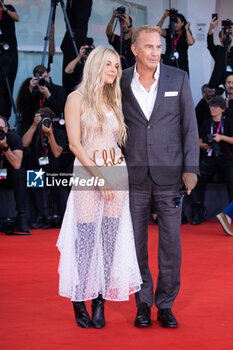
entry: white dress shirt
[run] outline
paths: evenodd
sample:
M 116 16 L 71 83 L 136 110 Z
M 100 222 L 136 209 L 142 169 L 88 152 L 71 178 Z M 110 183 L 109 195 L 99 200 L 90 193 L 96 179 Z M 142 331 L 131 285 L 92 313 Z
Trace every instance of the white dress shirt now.
M 155 82 L 151 85 L 149 92 L 144 88 L 139 79 L 139 75 L 136 69 L 136 64 L 135 66 L 133 78 L 131 83 L 131 87 L 132 91 L 140 106 L 144 114 L 149 121 L 151 114 L 153 110 L 157 95 L 158 87 L 158 83 L 160 72 L 160 64 L 158 64 L 156 71 L 154 75 Z

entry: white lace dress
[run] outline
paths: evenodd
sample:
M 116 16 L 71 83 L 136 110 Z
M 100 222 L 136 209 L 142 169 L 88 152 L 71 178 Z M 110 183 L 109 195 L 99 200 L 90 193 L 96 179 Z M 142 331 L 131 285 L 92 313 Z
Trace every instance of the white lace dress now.
M 107 172 L 105 176 L 115 189 L 115 198 L 110 201 L 104 201 L 99 190 L 78 190 L 73 186 L 67 202 L 67 206 L 57 244 L 60 253 L 59 272 L 60 277 L 59 284 L 59 294 L 69 298 L 73 301 L 82 301 L 97 298 L 100 293 L 104 299 L 116 301 L 128 300 L 130 294 L 139 291 L 142 282 L 136 256 L 132 224 L 129 208 L 128 178 L 126 165 L 124 159 L 120 164 L 100 167 L 100 171 L 110 170 L 115 173 Z M 82 142 L 83 146 L 91 158 L 95 156 L 96 164 L 103 164 L 103 149 L 106 164 L 111 164 L 113 159 L 112 152 L 114 151 L 114 159 L 118 160 L 121 156 L 121 151 L 117 144 L 118 121 L 113 113 L 106 113 L 107 121 L 101 134 L 96 121 L 95 132 L 92 142 Z M 74 172 L 77 177 L 87 171 L 76 158 L 74 164 Z M 124 190 L 118 190 L 118 180 L 125 184 Z M 82 115 L 81 120 L 82 128 L 85 122 L 85 116 Z M 116 172 L 120 169 L 119 175 Z

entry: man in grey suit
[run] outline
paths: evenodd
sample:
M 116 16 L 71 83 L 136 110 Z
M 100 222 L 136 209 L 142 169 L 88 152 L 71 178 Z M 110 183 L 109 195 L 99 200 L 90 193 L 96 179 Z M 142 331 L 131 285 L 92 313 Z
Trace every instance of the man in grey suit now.
M 123 152 L 128 166 L 130 189 L 130 206 L 133 224 L 138 262 L 143 281 L 142 288 L 136 295 L 137 313 L 134 326 L 142 327 L 151 326 L 150 310 L 153 304 L 153 282 L 148 263 L 148 252 L 147 248 L 148 234 L 148 225 L 151 204 L 153 200 L 158 215 L 159 231 L 159 241 L 158 258 L 159 272 L 155 294 L 155 304 L 158 309 L 158 319 L 163 327 L 177 327 L 178 324 L 171 310 L 174 301 L 180 287 L 181 246 L 180 239 L 181 207 L 178 202 L 181 197 L 180 190 L 183 183 L 189 195 L 196 184 L 199 162 L 199 147 L 197 126 L 194 106 L 189 84 L 187 73 L 176 68 L 164 65 L 160 61 L 162 47 L 159 27 L 151 26 L 142 26 L 137 28 L 132 39 L 132 51 L 136 58 L 136 66 L 124 70 L 121 83 L 122 91 L 123 112 L 128 130 L 128 138 Z

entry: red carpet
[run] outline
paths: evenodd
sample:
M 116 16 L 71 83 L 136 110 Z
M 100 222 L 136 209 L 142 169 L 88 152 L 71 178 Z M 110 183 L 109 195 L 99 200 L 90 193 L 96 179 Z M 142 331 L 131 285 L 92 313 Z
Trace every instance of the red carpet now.
M 74 321 L 72 305 L 68 299 L 58 296 L 58 279 L 57 268 L 59 255 L 55 245 L 59 230 L 32 230 L 32 236 L 27 237 L 7 236 L 0 232 L 0 269 L 1 273 L 0 302 L 0 350 L 60 350 L 121 349 L 160 350 L 164 349 L 181 350 L 231 350 L 233 346 L 232 328 L 233 324 L 233 237 L 225 235 L 216 221 L 212 221 L 198 226 L 182 225 L 182 234 L 183 259 L 182 268 L 182 287 L 173 308 L 174 313 L 179 322 L 179 329 L 162 329 L 156 319 L 156 308 L 152 310 L 153 326 L 146 329 L 137 329 L 133 325 L 136 310 L 133 296 L 129 302 L 118 303 L 106 302 L 106 315 L 107 323 L 105 328 L 100 330 L 79 328 Z M 150 251 L 150 263 L 154 278 L 157 274 L 157 227 L 151 224 L 149 241 Z

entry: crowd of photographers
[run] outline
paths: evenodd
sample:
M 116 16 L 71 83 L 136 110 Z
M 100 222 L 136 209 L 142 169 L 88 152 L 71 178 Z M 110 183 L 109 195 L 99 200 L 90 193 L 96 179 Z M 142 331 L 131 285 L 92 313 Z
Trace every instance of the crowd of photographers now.
M 14 230 L 19 230 L 18 234 L 30 235 L 30 228 L 40 228 L 59 227 L 64 213 L 69 190 L 57 185 L 48 190 L 46 187 L 36 188 L 26 188 L 26 170 L 41 170 L 50 173 L 72 173 L 73 156 L 69 150 L 63 117 L 64 108 L 66 97 L 81 81 L 86 60 L 89 54 L 95 47 L 93 39 L 86 37 L 87 27 L 81 31 L 83 39 L 78 46 L 79 50 L 78 56 L 74 52 L 65 61 L 63 69 L 63 86 L 59 86 L 53 83 L 48 70 L 42 65 L 37 65 L 33 71 L 33 77 L 28 77 L 22 84 L 19 90 L 16 104 L 20 119 L 18 134 L 10 131 L 8 124 L 10 102 L 0 108 L 0 187 L 8 187 L 13 189 L 15 198 L 17 214 L 16 220 L 11 224 L 7 223 L 4 231 L 8 234 L 13 234 Z M 229 198 L 229 202 L 233 200 L 233 73 L 232 22 L 228 20 L 222 22 L 222 28 L 219 34 L 220 45 L 214 45 L 213 32 L 218 24 L 217 14 L 213 14 L 207 37 L 208 49 L 215 62 L 214 68 L 208 83 L 204 84 L 202 88 L 203 97 L 196 107 L 196 113 L 199 132 L 201 153 L 200 162 L 200 175 L 197 187 L 192 194 L 192 224 L 199 224 L 205 220 L 205 209 L 203 204 L 206 184 L 212 174 L 219 172 L 219 181 L 226 183 Z M 189 75 L 188 48 L 196 42 L 190 29 L 190 24 L 181 13 L 174 9 L 167 10 L 157 24 L 161 29 L 161 35 L 166 39 L 166 46 L 165 53 L 162 58 L 163 63 L 185 70 Z M 126 12 L 124 7 L 120 7 L 114 10 L 110 20 L 106 27 L 106 36 L 109 42 L 120 55 L 123 70 L 135 64 L 135 59 L 131 49 L 131 39 L 134 32 L 133 20 Z M 4 6 L 4 1 L 0 0 L 0 42 L 3 41 L 6 28 L 15 28 L 5 24 L 5 28 L 1 24 L 18 20 L 15 9 L 11 6 Z M 0 91 L 0 106 L 8 92 L 5 87 L 5 91 Z M 169 28 L 162 28 L 167 16 L 170 20 Z M 120 28 L 120 35 L 115 34 L 115 27 L 119 22 Z M 0 72 L 0 78 L 5 85 L 5 75 Z M 10 83 L 12 92 L 15 74 Z M 16 54 L 14 50 L 12 54 L 12 65 Z M 0 45 L 0 52 L 5 51 Z M 90 16 L 89 10 L 86 17 Z M 31 203 L 30 208 L 26 203 Z

